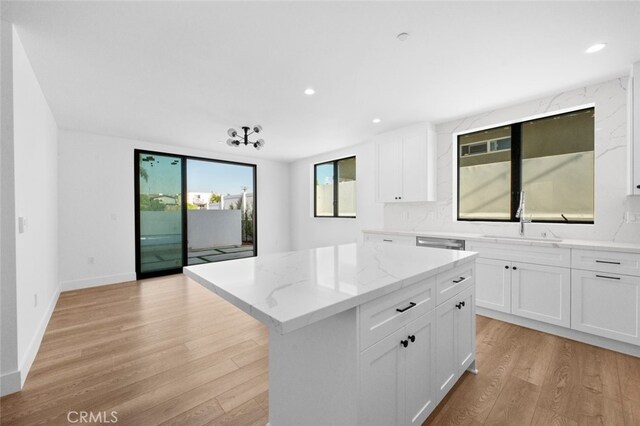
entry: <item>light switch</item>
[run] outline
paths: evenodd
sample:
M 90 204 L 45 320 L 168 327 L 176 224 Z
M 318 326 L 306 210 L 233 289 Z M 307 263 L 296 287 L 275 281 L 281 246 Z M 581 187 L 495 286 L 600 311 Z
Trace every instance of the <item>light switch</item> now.
M 27 222 L 26 218 L 22 217 L 18 217 L 18 233 L 21 234 L 25 233 L 26 231 L 27 226 Z

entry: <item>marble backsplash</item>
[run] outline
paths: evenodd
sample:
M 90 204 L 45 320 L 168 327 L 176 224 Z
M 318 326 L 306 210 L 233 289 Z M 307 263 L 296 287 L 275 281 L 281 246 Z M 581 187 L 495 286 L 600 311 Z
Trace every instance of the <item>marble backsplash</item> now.
M 594 225 L 562 224 L 526 224 L 526 236 L 540 236 L 544 234 L 550 237 L 640 243 L 640 223 L 627 223 L 628 213 L 640 213 L 640 197 L 627 196 L 628 174 L 628 79 L 623 77 L 544 98 L 437 125 L 437 201 L 428 203 L 389 203 L 384 206 L 384 225 L 386 229 L 402 230 L 449 231 L 505 235 L 518 235 L 517 223 L 456 222 L 454 176 L 454 133 L 515 121 L 542 114 L 595 103 L 596 112 L 595 123 L 595 216 Z

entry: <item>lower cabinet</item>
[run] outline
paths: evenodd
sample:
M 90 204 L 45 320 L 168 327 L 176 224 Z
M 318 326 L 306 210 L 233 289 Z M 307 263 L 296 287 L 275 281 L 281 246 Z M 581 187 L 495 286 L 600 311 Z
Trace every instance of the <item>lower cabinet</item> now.
M 509 261 L 500 260 L 494 259 L 478 258 L 476 262 L 476 296 L 478 306 L 503 312 L 511 313 L 511 266 Z
M 360 364 L 361 389 L 362 395 L 360 411 L 361 425 L 421 425 L 435 407 L 434 386 L 436 337 L 435 332 L 435 315 L 432 311 L 423 315 L 399 330 L 362 352 Z
M 572 303 L 571 328 L 577 330 L 633 344 L 640 345 L 640 277 L 624 275 L 607 272 L 598 272 L 574 269 L 572 273 L 571 292 Z
M 481 307 L 512 314 L 560 326 L 569 327 L 571 318 L 571 269 L 567 267 L 551 266 L 497 259 L 479 258 L 476 262 L 477 305 Z
M 449 391 L 463 372 L 468 368 L 475 358 L 475 317 L 473 289 L 467 289 L 436 308 L 436 363 L 437 367 L 436 374 L 436 395 L 439 402 Z
M 571 317 L 571 273 L 569 268 L 539 265 L 516 262 L 512 262 L 511 267 L 512 276 L 511 281 L 511 313 L 524 317 L 569 328 Z

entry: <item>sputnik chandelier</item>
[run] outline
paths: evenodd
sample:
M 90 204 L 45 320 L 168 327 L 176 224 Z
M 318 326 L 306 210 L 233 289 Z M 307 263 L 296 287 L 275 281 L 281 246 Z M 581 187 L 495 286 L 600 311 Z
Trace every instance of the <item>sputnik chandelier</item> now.
M 244 135 L 239 134 L 235 129 L 231 128 L 227 132 L 230 137 L 227 141 L 228 146 L 238 146 L 242 144 L 246 145 L 251 145 L 258 150 L 265 146 L 265 141 L 262 139 L 258 139 L 254 142 L 249 140 L 249 136 L 254 133 L 260 133 L 262 130 L 262 126 L 256 124 L 253 128 L 247 127 L 249 126 L 244 126 L 241 128 Z

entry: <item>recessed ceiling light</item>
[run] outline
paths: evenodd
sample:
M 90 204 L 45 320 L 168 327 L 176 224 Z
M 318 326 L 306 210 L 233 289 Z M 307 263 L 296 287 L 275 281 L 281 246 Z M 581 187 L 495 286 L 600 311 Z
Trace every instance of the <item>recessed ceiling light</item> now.
M 304 94 L 310 96 L 315 94 L 315 90 L 312 88 L 308 88 L 304 90 Z
M 594 53 L 602 50 L 606 47 L 606 43 L 597 43 L 593 45 L 586 49 L 585 53 Z
M 407 40 L 409 38 L 409 34 L 405 32 L 404 32 L 397 35 L 397 39 L 402 42 Z
M 372 123 L 377 124 L 381 122 L 381 119 L 379 118 L 374 118 L 372 121 Z

